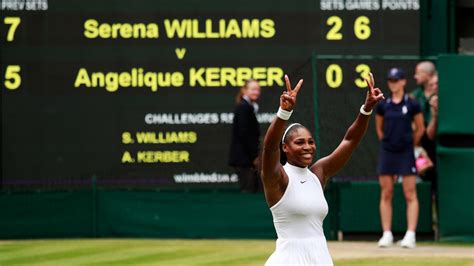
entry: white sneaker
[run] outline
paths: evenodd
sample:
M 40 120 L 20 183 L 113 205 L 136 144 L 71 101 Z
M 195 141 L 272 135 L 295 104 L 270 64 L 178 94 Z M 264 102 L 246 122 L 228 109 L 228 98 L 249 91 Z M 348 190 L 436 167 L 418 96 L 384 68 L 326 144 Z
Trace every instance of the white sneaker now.
M 378 246 L 384 248 L 389 247 L 393 245 L 393 235 L 390 233 L 384 232 L 383 236 L 382 237 L 378 242 Z
M 401 247 L 406 248 L 415 248 L 416 246 L 416 240 L 415 236 L 411 235 L 405 235 L 405 236 L 400 243 Z

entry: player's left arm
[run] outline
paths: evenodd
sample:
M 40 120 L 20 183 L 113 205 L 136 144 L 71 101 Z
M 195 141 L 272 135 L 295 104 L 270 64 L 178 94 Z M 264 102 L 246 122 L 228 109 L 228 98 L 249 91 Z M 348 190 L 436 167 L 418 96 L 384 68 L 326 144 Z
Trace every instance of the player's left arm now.
M 342 141 L 334 151 L 329 155 L 322 158 L 312 165 L 310 169 L 319 177 L 323 184 L 325 184 L 329 178 L 338 172 L 347 162 L 365 134 L 366 133 L 370 117 L 369 115 L 365 115 L 359 112 L 356 119 L 348 129 Z M 370 74 L 370 80 L 366 79 L 369 89 L 364 106 L 364 111 L 368 112 L 372 111 L 376 104 L 384 98 L 383 94 L 378 88 L 374 88 L 374 82 L 372 74 Z

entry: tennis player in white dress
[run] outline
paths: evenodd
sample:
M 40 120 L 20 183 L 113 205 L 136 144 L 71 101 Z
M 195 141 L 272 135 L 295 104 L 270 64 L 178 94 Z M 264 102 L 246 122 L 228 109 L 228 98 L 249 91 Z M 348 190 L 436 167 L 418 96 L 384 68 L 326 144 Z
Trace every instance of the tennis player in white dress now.
M 333 265 L 323 231 L 323 221 L 328 212 L 328 206 L 324 197 L 323 188 L 328 179 L 341 169 L 346 163 L 366 132 L 370 115 L 377 102 L 383 99 L 383 94 L 378 88 L 374 88 L 374 81 L 371 73 L 370 78 L 366 80 L 369 89 L 364 103 L 361 107 L 356 119 L 347 131 L 341 143 L 330 155 L 322 158 L 313 164 L 313 158 L 316 151 L 315 142 L 310 132 L 303 126 L 296 123 L 286 127 L 286 122 L 290 117 L 296 102 L 297 96 L 304 80 L 300 80 L 293 90 L 288 77 L 285 74 L 286 90 L 280 97 L 280 107 L 266 134 L 264 141 L 262 160 L 262 177 L 266 200 L 273 216 L 273 221 L 278 237 L 276 244 L 276 249 L 267 261 L 265 265 Z M 286 157 L 286 164 L 282 166 L 280 162 L 281 156 Z

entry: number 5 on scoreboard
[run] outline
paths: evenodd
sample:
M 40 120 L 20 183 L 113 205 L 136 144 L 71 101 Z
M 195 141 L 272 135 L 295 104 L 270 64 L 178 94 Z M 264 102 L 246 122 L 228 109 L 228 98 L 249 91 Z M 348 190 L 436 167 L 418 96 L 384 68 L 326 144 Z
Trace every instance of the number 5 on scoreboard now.
M 4 84 L 6 88 L 10 90 L 14 90 L 18 88 L 20 86 L 21 82 L 21 78 L 20 73 L 19 75 L 21 69 L 19 65 L 10 65 L 6 67 L 5 75 L 5 79 Z
M 12 42 L 14 39 L 15 34 L 16 30 L 19 25 L 21 21 L 22 20 L 18 17 L 5 17 L 4 20 L 4 24 L 7 25 L 11 25 L 8 31 L 7 36 L 7 42 Z

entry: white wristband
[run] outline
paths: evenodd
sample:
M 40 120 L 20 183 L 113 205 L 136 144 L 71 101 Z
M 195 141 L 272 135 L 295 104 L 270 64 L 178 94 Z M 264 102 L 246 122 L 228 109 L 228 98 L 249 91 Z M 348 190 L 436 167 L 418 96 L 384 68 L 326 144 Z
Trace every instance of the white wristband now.
M 283 109 L 280 107 L 278 110 L 277 115 L 276 113 L 277 117 L 278 117 L 283 120 L 289 120 L 289 117 L 290 119 L 292 112 L 293 114 L 293 109 L 292 111 L 288 111 Z
M 365 105 L 362 105 L 360 109 L 360 113 L 367 116 L 371 115 L 373 110 L 369 111 L 371 112 L 366 112 L 364 109 Z

